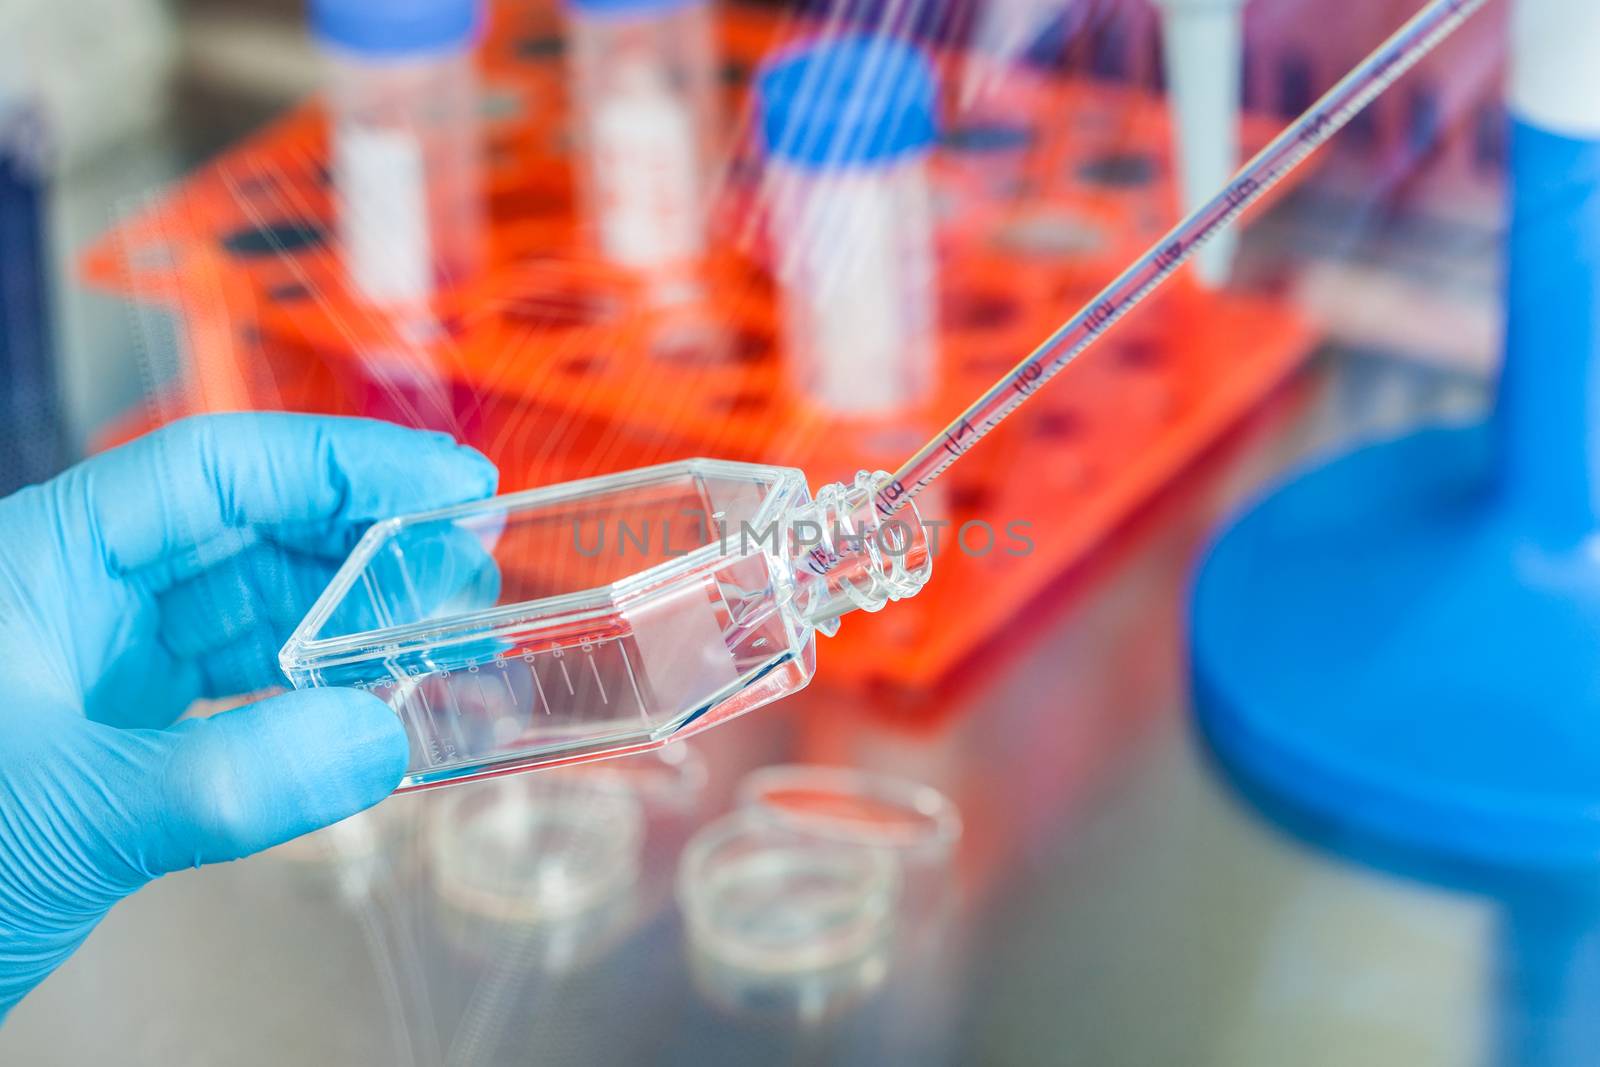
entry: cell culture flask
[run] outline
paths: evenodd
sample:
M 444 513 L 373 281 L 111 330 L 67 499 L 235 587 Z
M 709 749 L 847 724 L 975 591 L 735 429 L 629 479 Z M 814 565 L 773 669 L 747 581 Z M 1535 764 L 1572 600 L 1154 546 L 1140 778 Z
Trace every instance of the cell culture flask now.
M 802 472 L 792 468 L 695 459 L 548 487 L 377 523 L 367 532 L 280 652 L 280 664 L 294 687 L 349 686 L 373 692 L 401 717 L 410 739 L 410 764 L 399 791 L 651 749 L 726 720 L 804 687 L 815 669 L 815 633 L 831 634 L 848 610 L 872 610 L 919 591 L 932 569 L 925 533 L 913 507 L 886 518 L 873 503 L 888 475 L 862 472 L 851 485 L 829 484 L 812 499 Z

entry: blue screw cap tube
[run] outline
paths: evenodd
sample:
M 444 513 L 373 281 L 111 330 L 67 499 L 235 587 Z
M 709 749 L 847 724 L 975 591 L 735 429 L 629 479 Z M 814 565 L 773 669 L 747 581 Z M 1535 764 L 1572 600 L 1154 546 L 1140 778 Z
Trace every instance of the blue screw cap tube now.
M 918 48 L 894 38 L 853 35 L 816 42 L 778 57 L 757 74 L 758 124 L 767 160 L 770 226 L 782 295 L 787 365 L 794 390 L 833 416 L 895 417 L 909 412 L 931 395 L 938 347 L 934 331 L 935 271 L 932 199 L 924 162 L 937 133 L 937 85 L 931 64 Z
M 310 7 L 311 30 L 321 43 L 358 55 L 395 57 L 453 50 L 471 41 L 482 21 L 482 0 L 312 0 Z
M 937 135 L 937 86 L 931 65 L 920 49 L 893 38 L 852 34 L 797 50 L 766 67 L 758 78 L 760 129 L 768 156 L 795 165 L 826 168 L 890 163 L 926 151 Z
M 481 16 L 481 0 L 311 0 L 311 25 L 328 58 L 324 101 L 330 121 L 339 249 L 349 289 L 368 305 L 404 316 L 400 331 L 419 345 L 438 335 L 426 306 L 437 291 L 476 275 L 483 256 L 482 182 L 478 87 L 471 49 Z M 385 381 L 407 382 L 432 376 L 425 363 L 403 353 L 387 352 L 373 356 Z M 431 383 L 428 407 L 441 403 L 436 383 Z

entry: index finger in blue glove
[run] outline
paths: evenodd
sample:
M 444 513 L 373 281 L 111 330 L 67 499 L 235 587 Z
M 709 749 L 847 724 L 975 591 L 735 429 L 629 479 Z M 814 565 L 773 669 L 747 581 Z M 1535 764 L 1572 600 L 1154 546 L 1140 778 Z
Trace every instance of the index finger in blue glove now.
M 210 416 L 183 420 L 85 463 L 73 473 L 86 482 L 87 492 L 71 496 L 87 502 L 89 524 L 99 532 L 101 553 L 107 572 L 116 577 L 163 563 L 161 586 L 193 574 L 215 561 L 200 549 L 239 530 L 257 530 L 281 545 L 332 556 L 349 549 L 360 526 L 371 521 L 483 497 L 493 492 L 498 477 L 492 464 L 479 453 L 437 433 L 412 430 L 372 420 L 273 413 Z

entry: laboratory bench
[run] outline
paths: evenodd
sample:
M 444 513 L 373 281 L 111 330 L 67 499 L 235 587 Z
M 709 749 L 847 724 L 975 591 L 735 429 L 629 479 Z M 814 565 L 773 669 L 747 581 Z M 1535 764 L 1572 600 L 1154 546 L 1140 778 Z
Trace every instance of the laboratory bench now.
M 1496 1014 L 1496 902 L 1363 864 L 1275 819 L 1232 786 L 1195 733 L 1185 662 L 1185 609 L 1194 564 L 1221 518 L 1300 457 L 1429 417 L 1470 415 L 1484 400 L 1480 377 L 1331 349 L 1083 564 L 1042 595 L 984 664 L 919 703 L 829 690 L 825 642 L 812 689 L 739 719 L 673 757 L 640 756 L 637 858 L 599 891 L 546 913 L 487 908 L 460 869 L 475 853 L 439 849 L 476 791 L 531 788 L 548 803 L 591 814 L 580 785 L 519 786 L 558 771 L 390 798 L 356 831 L 162 879 L 116 907 L 78 953 L 15 1010 L 0 1033 L 0 1062 L 23 1064 L 501 1064 L 696 1063 L 1400 1065 L 1491 1063 L 1506 1022 Z M 676 879 L 685 841 L 731 806 L 738 782 L 757 766 L 788 761 L 855 765 L 936 786 L 957 804 L 966 828 L 930 898 L 901 905 L 892 941 L 845 966 L 742 969 L 708 959 L 685 932 Z M 553 832 L 550 848 L 589 848 L 582 862 L 602 862 L 607 849 Z

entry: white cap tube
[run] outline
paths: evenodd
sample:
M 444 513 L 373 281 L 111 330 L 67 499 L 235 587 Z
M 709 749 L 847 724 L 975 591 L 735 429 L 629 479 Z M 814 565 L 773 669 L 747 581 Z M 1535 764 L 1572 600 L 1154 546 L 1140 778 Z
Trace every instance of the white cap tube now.
M 1240 77 L 1242 64 L 1242 0 L 1157 0 L 1161 10 L 1168 93 L 1175 124 L 1176 152 L 1180 167 L 1180 184 L 1184 211 L 1193 210 L 1214 196 L 1235 173 L 1239 162 Z M 1237 229 L 1231 227 L 1216 235 L 1196 256 L 1197 277 L 1208 287 L 1220 286 L 1227 280 L 1237 242 Z
M 1512 44 L 1509 106 L 1518 118 L 1552 133 L 1583 139 L 1600 137 L 1600 3 L 1595 0 L 1517 0 L 1513 8 L 1511 30 Z

